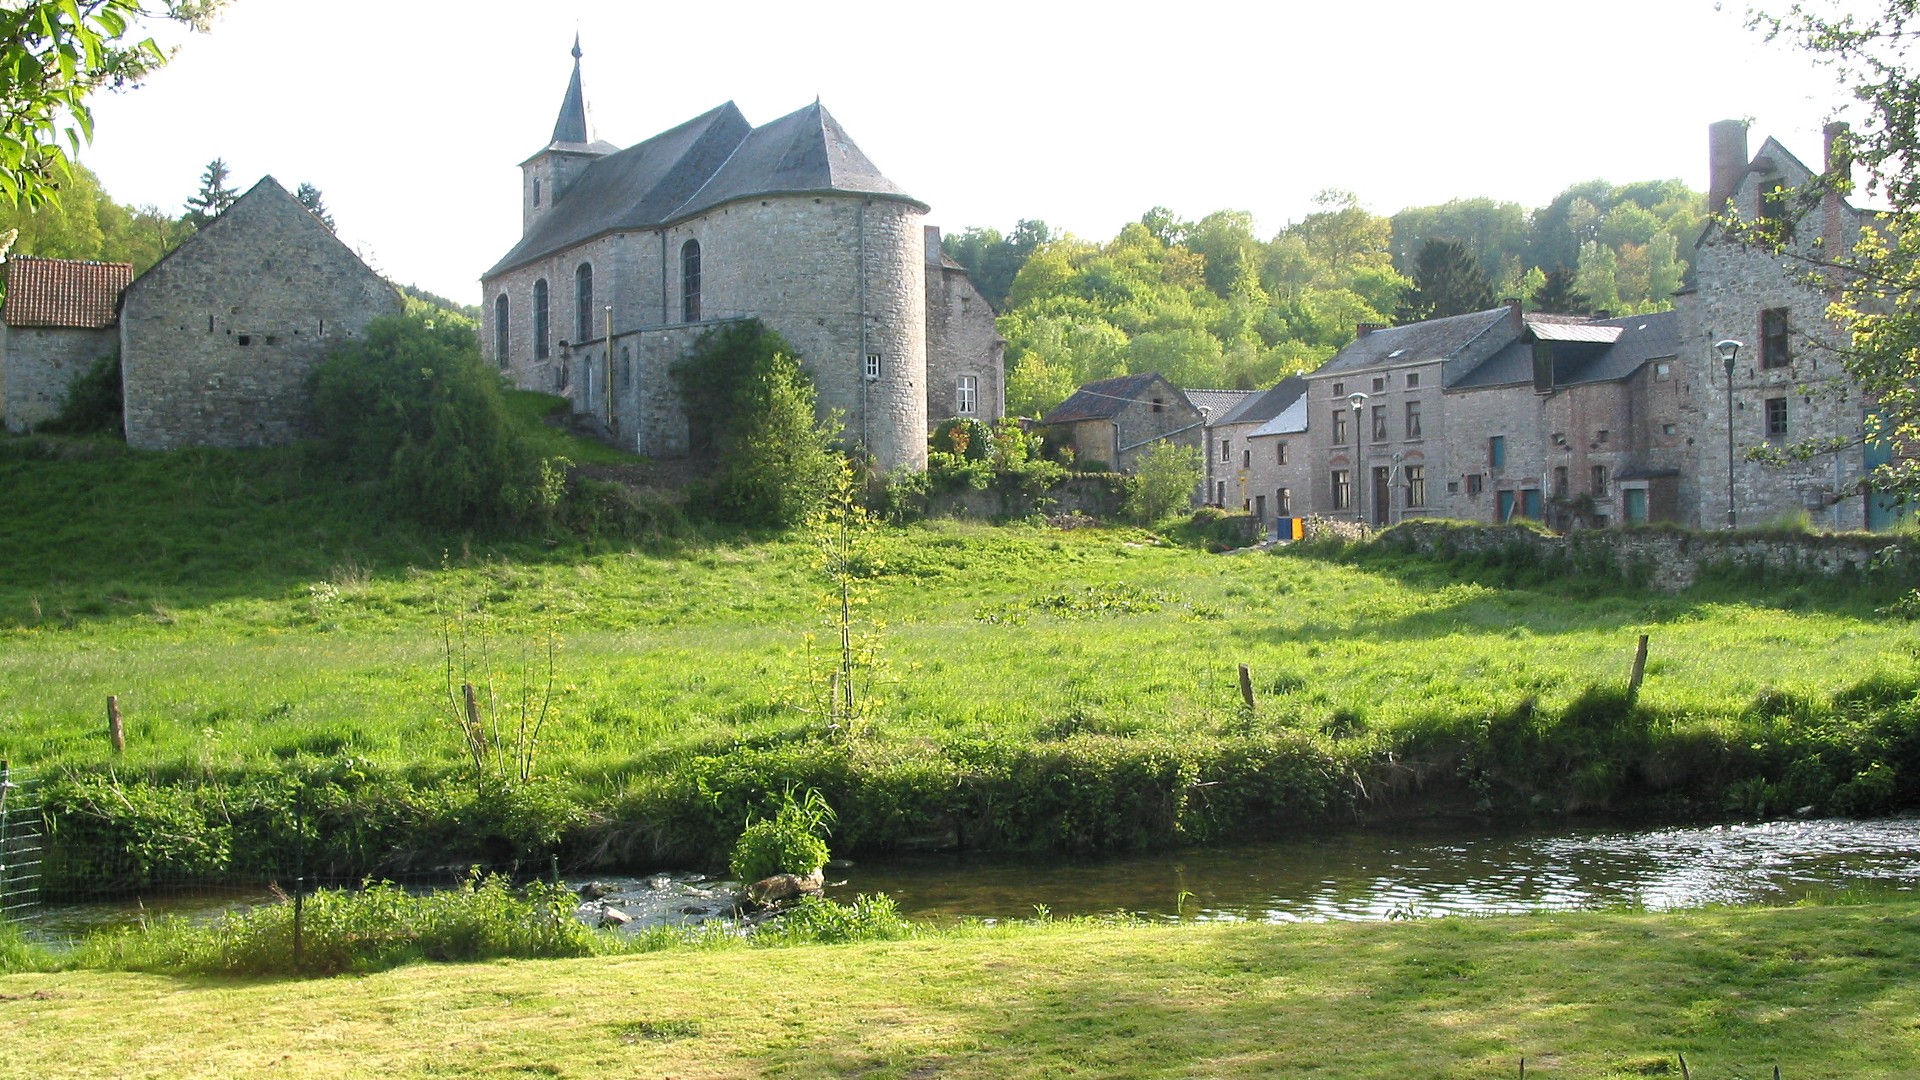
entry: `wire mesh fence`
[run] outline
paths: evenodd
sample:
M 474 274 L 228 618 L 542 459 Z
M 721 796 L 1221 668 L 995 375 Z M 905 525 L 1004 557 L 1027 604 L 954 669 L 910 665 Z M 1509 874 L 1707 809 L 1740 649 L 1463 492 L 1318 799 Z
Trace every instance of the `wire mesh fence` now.
M 16 769 L 8 761 L 0 761 L 0 920 L 16 922 L 29 920 L 39 913 L 45 837 L 38 784 L 26 770 Z

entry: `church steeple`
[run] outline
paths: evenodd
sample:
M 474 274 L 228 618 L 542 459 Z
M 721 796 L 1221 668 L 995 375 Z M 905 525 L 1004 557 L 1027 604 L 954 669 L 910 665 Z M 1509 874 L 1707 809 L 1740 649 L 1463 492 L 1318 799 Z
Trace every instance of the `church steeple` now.
M 571 52 L 574 61 L 572 74 L 553 131 L 551 143 L 584 145 L 592 141 L 589 120 L 582 87 L 580 60 L 582 53 L 577 32 Z

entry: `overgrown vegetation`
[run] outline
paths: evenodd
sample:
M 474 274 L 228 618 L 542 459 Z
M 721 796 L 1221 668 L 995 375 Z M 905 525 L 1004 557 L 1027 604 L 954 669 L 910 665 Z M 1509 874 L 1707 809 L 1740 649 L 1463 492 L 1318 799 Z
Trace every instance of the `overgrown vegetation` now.
M 712 329 L 670 370 L 689 419 L 693 453 L 714 462 L 713 476 L 689 499 L 717 520 L 780 528 L 798 524 L 819 507 L 835 476 L 846 466 L 835 446 L 840 427 L 837 416 L 819 417 L 813 383 L 785 339 L 755 319 Z
M 1142 458 L 1136 473 L 1129 481 L 1125 507 L 1126 514 L 1139 525 L 1154 525 L 1176 509 L 1190 507 L 1203 476 L 1200 450 L 1196 447 L 1180 445 L 1170 441 L 1161 441 L 1153 446 Z
M 320 459 L 340 469 L 348 480 L 374 483 L 393 510 L 442 527 L 525 525 L 549 519 L 564 494 L 565 459 L 542 459 L 510 420 L 501 379 L 483 363 L 470 328 L 412 316 L 387 316 L 372 321 L 363 336 L 331 354 L 309 378 Z
M 836 815 L 817 790 L 808 789 L 797 798 L 792 788 L 782 793 L 779 809 L 770 817 L 749 821 L 736 842 L 729 863 L 729 871 L 734 878 L 745 883 L 753 883 L 777 874 L 792 874 L 803 878 L 818 874 L 829 859 L 829 850 L 825 838 Z

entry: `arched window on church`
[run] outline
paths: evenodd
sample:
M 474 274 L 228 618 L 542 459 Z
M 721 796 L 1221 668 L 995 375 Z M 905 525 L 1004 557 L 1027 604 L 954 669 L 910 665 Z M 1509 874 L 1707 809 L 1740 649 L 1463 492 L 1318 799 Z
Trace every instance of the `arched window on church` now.
M 534 353 L 536 359 L 548 359 L 551 354 L 549 339 L 549 293 L 547 281 L 543 278 L 536 281 L 533 288 L 533 319 Z
M 495 309 L 495 341 L 497 362 L 504 371 L 509 365 L 509 299 L 504 293 L 496 298 Z
M 593 313 L 593 270 L 591 264 L 582 262 L 576 270 L 576 341 L 585 342 L 596 337 Z
M 683 322 L 696 322 L 701 320 L 701 297 L 702 275 L 701 249 L 697 240 L 689 240 L 682 246 L 681 253 Z

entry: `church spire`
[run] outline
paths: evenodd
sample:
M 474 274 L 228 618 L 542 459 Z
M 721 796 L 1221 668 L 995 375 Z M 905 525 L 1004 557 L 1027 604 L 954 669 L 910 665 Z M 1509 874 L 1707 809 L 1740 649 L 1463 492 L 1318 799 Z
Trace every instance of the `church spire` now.
M 582 87 L 580 60 L 582 53 L 577 32 L 571 52 L 574 62 L 573 71 L 552 135 L 551 143 L 588 144 L 591 140 L 590 127 Z

